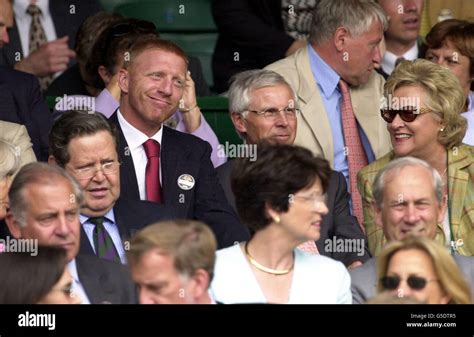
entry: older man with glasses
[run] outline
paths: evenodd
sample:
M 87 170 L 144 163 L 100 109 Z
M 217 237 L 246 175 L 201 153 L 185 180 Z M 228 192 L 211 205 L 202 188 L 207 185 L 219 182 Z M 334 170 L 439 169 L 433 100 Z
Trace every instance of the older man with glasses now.
M 443 230 L 438 224 L 442 222 L 446 211 L 447 201 L 443 194 L 443 187 L 442 178 L 438 171 L 423 160 L 407 156 L 393 160 L 378 172 L 373 184 L 375 223 L 383 232 L 388 242 L 400 241 L 411 236 L 427 238 L 436 242 L 438 233 L 442 235 Z M 383 282 L 385 288 L 393 287 L 384 280 L 377 280 L 377 258 L 372 258 L 361 267 L 351 271 L 351 276 L 353 303 L 364 303 L 375 295 L 378 282 Z M 474 278 L 474 262 L 472 256 L 453 255 L 454 258 L 465 277 L 472 286 Z M 416 290 L 416 285 L 408 283 L 411 288 Z M 439 242 L 439 246 L 443 247 L 444 242 Z
M 88 254 L 94 254 L 102 258 L 119 262 L 126 263 L 125 252 L 128 238 L 144 226 L 159 220 L 173 217 L 172 211 L 162 205 L 154 204 L 144 201 L 120 199 L 120 164 L 117 151 L 117 139 L 115 129 L 100 112 L 91 114 L 83 112 L 71 111 L 62 115 L 53 126 L 50 136 L 50 152 L 49 163 L 56 163 L 77 179 L 84 191 L 85 201 L 81 208 L 80 218 L 82 227 L 81 253 Z
M 229 112 L 237 133 L 245 140 L 246 146 L 255 147 L 260 141 L 265 140 L 271 143 L 292 145 L 295 139 L 297 127 L 297 117 L 299 113 L 294 91 L 283 77 L 274 71 L 266 70 L 250 70 L 235 75 L 229 90 Z M 358 266 L 369 258 L 366 246 L 367 241 L 355 217 L 350 215 L 347 188 L 344 176 L 339 172 L 331 171 L 327 193 L 326 203 L 329 211 L 323 218 L 321 226 L 321 234 L 318 241 L 309 241 L 300 246 L 303 250 L 322 254 L 341 261 L 350 268 Z M 230 177 L 234 164 L 232 160 L 216 168 L 219 178 L 230 204 L 236 209 L 234 195 L 231 188 Z M 252 153 L 257 151 L 246 151 Z

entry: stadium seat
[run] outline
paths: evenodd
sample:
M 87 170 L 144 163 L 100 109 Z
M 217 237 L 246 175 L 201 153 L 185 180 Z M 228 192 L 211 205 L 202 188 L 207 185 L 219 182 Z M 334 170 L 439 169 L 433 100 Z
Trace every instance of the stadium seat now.
M 199 58 L 201 62 L 205 79 L 212 90 L 213 83 L 212 66 L 212 57 L 218 34 L 217 29 L 213 20 L 210 5 L 210 0 L 137 0 L 133 2 L 121 3 L 114 8 L 114 12 L 121 14 L 127 17 L 132 17 L 150 21 L 155 24 L 162 37 L 173 41 L 181 47 L 187 54 Z

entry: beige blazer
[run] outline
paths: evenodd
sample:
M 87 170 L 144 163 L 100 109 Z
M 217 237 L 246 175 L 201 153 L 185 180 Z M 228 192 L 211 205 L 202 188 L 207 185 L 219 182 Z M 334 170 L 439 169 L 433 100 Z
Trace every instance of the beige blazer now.
M 34 154 L 30 137 L 25 126 L 18 124 L 4 121 L 0 121 L 0 139 L 1 139 L 10 144 L 18 151 L 20 159 L 20 164 L 19 168 L 31 162 L 36 162 L 36 158 Z
M 283 76 L 296 92 L 299 106 L 302 112 L 298 117 L 298 124 L 295 144 L 303 146 L 309 149 L 316 155 L 321 156 L 329 161 L 334 169 L 334 147 L 330 124 L 319 89 L 312 73 L 308 53 L 308 47 L 299 49 L 295 54 L 267 66 L 266 68 L 275 71 Z M 383 91 L 384 79 L 374 71 L 370 78 L 368 83 L 362 86 L 351 88 L 351 98 L 356 118 L 368 138 L 376 159 L 387 153 L 391 149 L 389 136 L 385 123 L 379 113 Z

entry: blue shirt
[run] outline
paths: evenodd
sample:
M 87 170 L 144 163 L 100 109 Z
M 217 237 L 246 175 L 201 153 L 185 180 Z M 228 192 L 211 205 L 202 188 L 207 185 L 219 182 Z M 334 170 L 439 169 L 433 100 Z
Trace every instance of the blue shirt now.
M 109 234 L 116 248 L 121 260 L 122 264 L 126 264 L 127 262 L 124 246 L 117 226 L 115 222 L 115 218 L 113 208 L 109 212 L 104 215 L 104 220 L 103 224 L 105 228 Z M 92 247 L 95 253 L 95 247 L 93 237 L 93 232 L 96 224 L 91 223 L 89 220 L 90 217 L 80 214 L 80 222 L 84 229 Z
M 340 105 L 342 96 L 339 87 L 340 76 L 320 57 L 309 43 L 308 48 L 311 70 L 320 91 L 321 95 L 330 124 L 332 133 L 334 148 L 334 169 L 343 173 L 349 186 L 349 178 L 348 163 L 345 148 Z M 368 139 L 361 127 L 358 127 L 360 137 L 369 163 L 375 160 L 375 156 Z

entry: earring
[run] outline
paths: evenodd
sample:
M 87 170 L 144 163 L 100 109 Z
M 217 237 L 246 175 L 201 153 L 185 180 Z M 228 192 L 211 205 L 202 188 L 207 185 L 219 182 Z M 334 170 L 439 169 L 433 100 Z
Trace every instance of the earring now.
M 278 224 L 279 224 L 281 220 L 279 216 L 277 214 L 273 219 L 274 222 Z
M 444 128 L 442 128 L 441 127 L 440 132 L 443 132 L 444 130 Z

